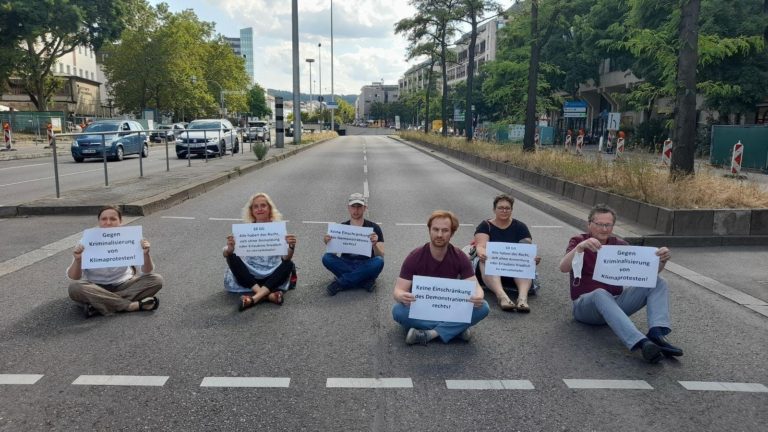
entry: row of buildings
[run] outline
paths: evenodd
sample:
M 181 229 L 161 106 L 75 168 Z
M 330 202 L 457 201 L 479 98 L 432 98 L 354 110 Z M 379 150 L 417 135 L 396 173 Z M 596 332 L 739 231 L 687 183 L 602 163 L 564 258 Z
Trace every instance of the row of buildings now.
M 64 82 L 52 99 L 48 109 L 54 111 L 63 111 L 69 117 L 110 117 L 114 112 L 110 86 L 103 71 L 103 55 L 88 47 L 78 46 L 75 50 L 58 58 L 52 67 L 53 76 Z M 0 105 L 7 109 L 12 108 L 18 111 L 35 111 L 36 109 L 30 98 L 24 91 L 20 80 L 11 78 L 9 84 L 0 97 Z M 254 83 L 253 40 L 253 31 L 250 27 L 239 30 L 240 38 L 225 38 L 236 55 L 243 57 L 246 64 L 246 70 Z
M 608 58 L 599 65 L 599 85 L 592 81 L 580 84 L 577 97 L 586 105 L 586 111 L 577 117 L 565 118 L 560 110 L 542 115 L 539 120 L 540 124 L 555 126 L 561 129 L 565 127 L 576 129 L 581 128 L 598 133 L 605 127 L 607 113 L 619 111 L 620 103 L 612 95 L 628 92 L 631 87 L 644 81 L 630 71 L 618 68 Z M 359 121 L 371 120 L 371 105 L 376 102 L 387 103 L 397 101 L 403 95 L 425 89 L 427 85 L 430 68 L 429 62 L 425 61 L 408 69 L 398 81 L 398 85 L 385 85 L 381 82 L 375 82 L 362 88 L 356 104 L 356 111 Z M 475 46 L 475 68 L 476 74 L 482 64 L 496 59 L 499 31 L 506 23 L 506 18 L 499 16 L 490 19 L 479 26 Z M 465 34 L 451 48 L 454 52 L 457 61 L 448 65 L 446 73 L 449 87 L 467 79 L 469 34 Z M 755 107 L 754 115 L 747 115 L 737 119 L 733 119 L 735 123 L 750 124 L 768 124 L 768 99 Z M 626 111 L 621 113 L 621 127 L 631 128 L 647 120 L 645 112 Z M 653 114 L 672 114 L 674 100 L 660 99 L 653 109 Z M 440 91 L 441 74 L 440 65 L 436 64 L 431 67 L 438 81 L 436 87 Z M 703 124 L 707 113 L 703 113 L 700 117 Z

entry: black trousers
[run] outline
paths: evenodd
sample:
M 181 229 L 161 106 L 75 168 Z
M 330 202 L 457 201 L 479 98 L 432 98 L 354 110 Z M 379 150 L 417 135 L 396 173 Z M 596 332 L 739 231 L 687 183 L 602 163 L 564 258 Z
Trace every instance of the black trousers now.
M 289 278 L 293 269 L 293 263 L 289 260 L 283 260 L 279 266 L 269 275 L 263 278 L 258 278 L 252 274 L 240 258 L 233 253 L 225 258 L 229 268 L 238 284 L 248 288 L 257 285 L 268 288 L 270 292 L 278 291 L 280 286 L 284 284 Z

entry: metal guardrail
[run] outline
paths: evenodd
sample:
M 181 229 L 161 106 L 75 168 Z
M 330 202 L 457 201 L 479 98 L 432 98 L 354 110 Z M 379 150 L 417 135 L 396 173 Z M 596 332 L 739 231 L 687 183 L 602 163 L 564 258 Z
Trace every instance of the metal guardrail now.
M 52 134 L 50 142 L 53 157 L 56 197 L 60 199 L 60 185 L 58 164 L 57 141 L 66 137 L 75 139 L 80 136 L 101 136 L 101 156 L 104 168 L 104 183 L 105 187 L 109 186 L 108 164 L 106 136 L 119 134 L 125 136 L 137 134 L 145 137 L 145 143 L 148 147 L 150 134 L 156 132 L 161 134 L 161 138 L 165 148 L 166 172 L 170 171 L 170 159 L 168 146 L 171 142 L 175 143 L 178 137 L 186 134 L 187 142 L 187 153 L 188 167 L 191 167 L 191 145 L 198 145 L 189 141 L 189 133 L 203 132 L 203 143 L 198 143 L 205 146 L 204 154 L 206 164 L 208 160 L 208 132 L 217 132 L 215 136 L 218 144 L 223 136 L 220 129 L 197 129 L 185 130 L 173 135 L 175 140 L 169 142 L 167 133 L 169 129 L 150 129 L 152 130 L 132 131 L 77 132 L 57 133 Z M 239 151 L 244 153 L 244 149 L 239 146 L 244 145 L 240 131 L 229 130 L 230 139 L 232 143 L 232 157 L 235 157 L 235 140 L 237 140 Z M 139 153 L 139 177 L 144 177 L 142 149 Z M 222 157 L 226 151 L 226 143 L 223 150 L 219 152 Z

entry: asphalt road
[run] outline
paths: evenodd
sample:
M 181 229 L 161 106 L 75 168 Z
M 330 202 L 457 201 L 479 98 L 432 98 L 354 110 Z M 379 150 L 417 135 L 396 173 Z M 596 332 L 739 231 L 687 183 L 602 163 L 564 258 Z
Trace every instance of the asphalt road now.
M 55 196 L 56 191 L 54 162 L 52 157 L 14 160 L 0 162 L 0 206 L 17 205 L 47 196 Z M 122 161 L 109 161 L 106 168 L 107 172 L 106 179 L 110 184 L 122 180 L 139 177 L 143 168 L 144 175 L 165 171 L 168 167 L 174 169 L 187 166 L 187 159 L 177 159 L 173 143 L 168 146 L 168 165 L 166 161 L 165 145 L 157 144 L 151 147 L 149 157 L 143 159 L 141 169 L 138 155 L 129 155 Z M 81 163 L 77 163 L 69 156 L 61 156 L 57 158 L 59 174 L 59 187 L 62 192 L 105 183 L 105 167 L 102 159 L 87 159 Z M 194 157 L 191 164 L 206 163 L 204 158 Z M 245 152 L 250 151 L 250 143 L 244 143 Z M 210 158 L 209 162 L 214 162 L 215 158 Z M 239 152 L 234 157 L 243 155 Z M 225 157 L 233 157 L 230 153 Z
M 768 319 L 669 273 L 674 331 L 670 338 L 685 349 L 685 357 L 655 365 L 645 364 L 636 353 L 628 353 L 608 329 L 585 326 L 572 321 L 566 277 L 555 269 L 569 237 L 580 230 L 518 201 L 513 216 L 528 224 L 543 260 L 540 267 L 541 295 L 530 299 L 532 314 L 503 313 L 490 294 L 491 314 L 477 326 L 472 342 L 430 343 L 428 347 L 404 345 L 404 331 L 391 320 L 392 289 L 404 256 L 427 241 L 426 218 L 437 207 L 455 211 L 463 224 L 453 240 L 457 246 L 467 244 L 481 219 L 491 217 L 492 198 L 498 191 L 449 168 L 426 155 L 383 136 L 353 136 L 339 138 L 245 176 L 173 208 L 135 220 L 151 243 L 155 263 L 166 282 L 159 311 L 85 320 L 67 297 L 65 271 L 72 254 L 61 252 L 0 278 L 4 294 L 0 308 L 0 380 L 11 374 L 42 374 L 33 385 L 0 385 L 0 430 L 198 430 L 423 431 L 538 430 L 549 431 L 678 430 L 683 431 L 764 430 L 768 417 L 768 392 L 687 390 L 681 382 L 751 383 L 753 390 L 768 386 Z M 249 194 L 268 191 L 299 240 L 295 260 L 299 268 L 298 288 L 288 293 L 283 307 L 265 303 L 242 313 L 236 311 L 237 297 L 223 292 L 224 263 L 220 249 Z M 332 279 L 320 262 L 326 223 L 346 220 L 346 196 L 367 190 L 370 194 L 368 218 L 383 224 L 387 262 L 374 293 L 350 290 L 328 298 L 324 288 Z M 37 218 L 0 221 L 0 231 L 27 232 L 3 243 L 3 250 L 30 250 L 30 245 L 61 240 L 95 224 L 95 217 Z M 135 375 L 156 386 L 76 385 L 88 375 Z M 260 382 L 278 387 L 202 387 L 214 377 L 279 378 Z M 567 380 L 623 380 L 619 382 L 588 381 L 591 386 L 630 385 L 641 389 L 575 389 L 576 382 Z M 508 388 L 481 390 L 453 389 L 475 379 L 470 385 Z M 351 378 L 370 379 L 374 388 L 335 387 L 362 383 Z M 644 330 L 644 312 L 634 318 Z

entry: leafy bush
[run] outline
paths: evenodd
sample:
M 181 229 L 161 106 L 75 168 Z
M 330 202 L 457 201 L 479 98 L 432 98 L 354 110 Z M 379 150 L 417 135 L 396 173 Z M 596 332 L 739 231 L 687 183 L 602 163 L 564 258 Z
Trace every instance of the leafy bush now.
M 637 147 L 648 149 L 649 151 L 654 152 L 660 151 L 661 150 L 656 148 L 665 141 L 669 136 L 669 132 L 666 127 L 667 120 L 662 118 L 654 118 L 639 124 L 635 129 L 634 141 Z
M 257 158 L 259 160 L 263 160 L 267 153 L 270 145 L 264 142 L 258 142 L 258 141 L 252 144 L 252 150 L 254 154 Z

